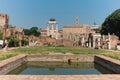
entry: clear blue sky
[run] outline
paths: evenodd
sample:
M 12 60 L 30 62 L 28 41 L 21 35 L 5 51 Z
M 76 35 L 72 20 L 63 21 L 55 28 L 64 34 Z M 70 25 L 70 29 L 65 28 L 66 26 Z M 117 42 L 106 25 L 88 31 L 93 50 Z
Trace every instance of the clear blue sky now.
M 47 22 L 50 18 L 55 18 L 58 22 L 60 26 L 58 27 L 63 27 L 65 25 L 74 25 L 75 21 L 75 18 L 78 17 L 80 21 L 80 24 L 86 24 L 91 25 L 95 22 L 99 25 L 101 25 L 107 16 L 117 9 L 119 9 L 120 7 L 120 0 L 0 0 L 0 13 L 7 13 L 9 15 L 10 19 L 10 20 L 9 24 L 16 25 L 18 27 L 31 28 L 29 27 L 35 26 L 42 27 L 46 26 Z

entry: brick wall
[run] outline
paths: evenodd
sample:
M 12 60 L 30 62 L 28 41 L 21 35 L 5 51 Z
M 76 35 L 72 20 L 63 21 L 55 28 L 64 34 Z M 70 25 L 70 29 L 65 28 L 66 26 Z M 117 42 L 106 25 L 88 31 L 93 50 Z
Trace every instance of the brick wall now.
M 111 35 L 111 47 L 115 48 L 116 44 L 117 46 L 118 41 L 119 41 L 117 36 L 113 35 Z
M 58 46 L 61 45 L 68 46 L 72 46 L 73 42 L 72 44 L 72 41 L 61 39 L 56 40 L 55 38 L 45 37 L 40 37 L 35 39 L 38 41 L 39 45 L 45 45 L 50 44 Z

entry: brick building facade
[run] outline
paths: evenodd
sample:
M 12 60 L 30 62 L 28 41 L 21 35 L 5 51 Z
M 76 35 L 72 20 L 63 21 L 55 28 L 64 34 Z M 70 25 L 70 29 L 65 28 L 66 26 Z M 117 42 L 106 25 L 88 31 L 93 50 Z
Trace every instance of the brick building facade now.
M 77 24 L 80 23 L 77 21 L 79 21 L 77 17 L 76 20 L 75 25 L 65 26 L 63 28 L 63 39 L 74 41 L 78 41 L 81 37 L 85 37 L 87 39 L 89 34 L 91 33 L 95 33 L 95 31 L 91 29 L 89 25 L 85 24 L 81 25 Z

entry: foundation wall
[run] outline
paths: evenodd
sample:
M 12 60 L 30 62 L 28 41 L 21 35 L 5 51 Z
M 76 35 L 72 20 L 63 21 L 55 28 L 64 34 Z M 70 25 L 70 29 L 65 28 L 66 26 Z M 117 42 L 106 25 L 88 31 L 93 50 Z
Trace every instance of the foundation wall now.
M 108 69 L 116 73 L 120 73 L 120 61 L 112 58 L 101 55 L 96 55 L 94 59 L 96 59 L 94 61 L 99 64 Z
M 28 55 L 27 57 L 27 61 L 41 61 L 45 62 L 43 61 L 47 62 L 45 61 L 52 62 L 50 61 L 55 62 L 70 62 L 68 61 L 73 62 L 94 62 L 94 55 Z
M 3 74 L 1 75 L 6 74 L 19 66 L 23 64 L 21 63 L 24 63 L 26 60 L 26 55 L 19 55 L 14 57 L 1 61 L 0 62 L 0 74 Z
M 69 62 L 69 60 L 72 62 L 95 62 L 103 66 L 104 67 L 105 67 L 115 72 L 116 73 L 120 73 L 120 61 L 115 59 L 110 58 L 105 56 L 99 55 L 93 56 L 95 55 L 22 55 L 24 54 L 20 55 L 1 61 L 0 62 L 0 74 L 6 74 L 19 66 L 23 64 L 25 63 L 23 62 L 30 61 L 36 61 L 51 62 Z

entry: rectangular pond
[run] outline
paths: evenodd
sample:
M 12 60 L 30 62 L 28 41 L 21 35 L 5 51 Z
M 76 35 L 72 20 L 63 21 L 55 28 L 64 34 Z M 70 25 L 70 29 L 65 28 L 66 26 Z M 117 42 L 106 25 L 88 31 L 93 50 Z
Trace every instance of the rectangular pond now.
M 87 74 L 113 74 L 115 73 L 103 67 L 102 66 L 95 63 L 89 62 L 84 62 L 74 63 L 70 63 L 54 62 L 38 62 L 32 61 L 34 62 L 27 62 L 20 66 L 14 70 L 8 73 L 8 74 L 12 74 L 27 75 L 72 75 Z

